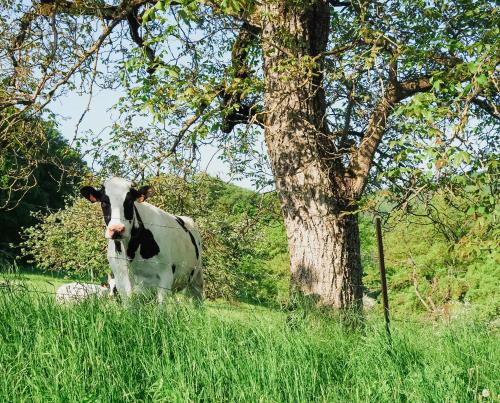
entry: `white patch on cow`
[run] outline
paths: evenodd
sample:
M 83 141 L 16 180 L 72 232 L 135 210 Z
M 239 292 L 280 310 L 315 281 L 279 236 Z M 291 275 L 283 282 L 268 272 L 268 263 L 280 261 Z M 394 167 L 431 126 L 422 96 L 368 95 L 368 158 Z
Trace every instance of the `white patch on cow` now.
M 130 238 L 132 226 L 132 221 L 126 219 L 124 213 L 124 207 L 123 205 L 125 198 L 131 187 L 131 182 L 121 178 L 114 177 L 105 181 L 104 186 L 106 196 L 108 197 L 111 205 L 111 219 L 106 228 L 105 236 L 107 239 L 111 239 L 111 235 L 109 228 L 116 225 L 122 225 L 126 228 L 122 235 L 122 238 Z

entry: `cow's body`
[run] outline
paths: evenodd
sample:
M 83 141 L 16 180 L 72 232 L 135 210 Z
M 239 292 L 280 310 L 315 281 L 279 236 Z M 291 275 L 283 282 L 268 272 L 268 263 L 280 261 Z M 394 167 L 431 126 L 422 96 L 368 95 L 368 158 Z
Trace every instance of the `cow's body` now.
M 165 293 L 186 289 L 194 296 L 201 298 L 202 288 L 201 257 L 201 250 L 200 236 L 191 219 L 187 217 L 179 217 L 184 223 L 184 227 L 171 215 L 145 202 L 136 206 L 146 229 L 152 232 L 154 242 L 158 245 L 159 251 L 156 255 L 141 254 L 142 244 L 132 253 L 129 242 L 113 240 L 108 240 L 108 260 L 115 276 L 119 294 L 128 296 L 135 292 L 143 292 L 151 289 L 157 290 L 158 300 L 162 300 Z M 187 230 L 192 234 L 198 249 L 198 258 L 196 254 L 195 247 Z M 150 239 L 142 242 L 150 242 Z
M 111 178 L 105 182 L 104 186 L 95 197 L 104 200 L 109 200 L 110 208 L 103 206 L 106 224 L 106 236 L 108 240 L 108 260 L 114 274 L 117 288 L 121 296 L 126 298 L 135 293 L 155 293 L 161 303 L 166 294 L 184 289 L 192 296 L 198 299 L 202 299 L 203 283 L 201 260 L 201 237 L 191 218 L 174 216 L 148 203 L 141 200 L 142 196 L 138 196 L 139 192 L 133 189 L 128 181 L 118 178 Z M 134 197 L 131 203 L 129 202 L 131 191 Z

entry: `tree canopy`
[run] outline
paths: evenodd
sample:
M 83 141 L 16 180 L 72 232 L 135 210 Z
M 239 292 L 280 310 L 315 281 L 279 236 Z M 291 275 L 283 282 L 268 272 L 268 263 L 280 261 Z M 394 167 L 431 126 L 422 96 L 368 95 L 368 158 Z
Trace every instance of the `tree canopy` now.
M 17 244 L 21 239 L 19 233 L 22 227 L 33 225 L 36 221 L 32 213 L 39 212 L 46 213 L 53 209 L 58 209 L 64 207 L 64 197 L 74 192 L 74 186 L 84 175 L 85 166 L 79 155 L 68 143 L 57 130 L 53 123 L 39 117 L 29 117 L 25 115 L 22 119 L 7 127 L 0 127 L 0 217 L 2 224 L 2 231 L 0 235 L 0 250 L 7 251 L 10 243 Z M 13 107 L 3 111 L 3 116 L 15 114 L 19 111 Z

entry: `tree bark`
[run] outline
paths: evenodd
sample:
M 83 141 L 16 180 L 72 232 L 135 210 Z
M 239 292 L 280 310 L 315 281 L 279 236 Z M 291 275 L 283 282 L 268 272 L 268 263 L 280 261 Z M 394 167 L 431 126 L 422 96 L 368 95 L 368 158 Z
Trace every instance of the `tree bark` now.
M 356 200 L 350 188 L 351 180 L 344 170 L 341 157 L 326 124 L 326 101 L 322 83 L 322 54 L 326 49 L 330 25 L 329 8 L 326 1 L 315 1 L 299 5 L 286 0 L 279 2 L 268 2 L 265 9 L 262 33 L 265 81 L 265 138 L 282 207 L 288 238 L 293 290 L 314 298 L 319 305 L 341 308 L 362 307 L 362 275 L 358 223 L 355 212 Z

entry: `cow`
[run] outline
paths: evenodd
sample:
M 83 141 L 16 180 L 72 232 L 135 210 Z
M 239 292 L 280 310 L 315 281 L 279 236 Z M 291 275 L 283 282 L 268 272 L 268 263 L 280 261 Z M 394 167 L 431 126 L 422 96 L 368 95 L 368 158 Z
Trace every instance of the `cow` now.
M 133 294 L 153 294 L 161 304 L 165 297 L 175 291 L 185 290 L 187 295 L 199 302 L 203 296 L 203 277 L 201 261 L 201 238 L 192 218 L 172 215 L 146 202 L 152 193 L 152 188 L 146 185 L 137 190 L 129 180 L 115 177 L 106 180 L 100 190 L 90 186 L 81 187 L 80 194 L 93 203 L 100 202 L 106 227 L 104 236 L 108 239 L 107 256 L 116 280 L 116 286 L 121 297 L 125 300 Z
M 108 274 L 108 282 L 100 285 L 77 282 L 74 282 L 62 285 L 56 290 L 56 302 L 59 303 L 79 302 L 92 297 L 102 297 L 107 296 L 111 297 L 115 295 L 116 291 L 116 285 L 115 280 L 112 276 Z

